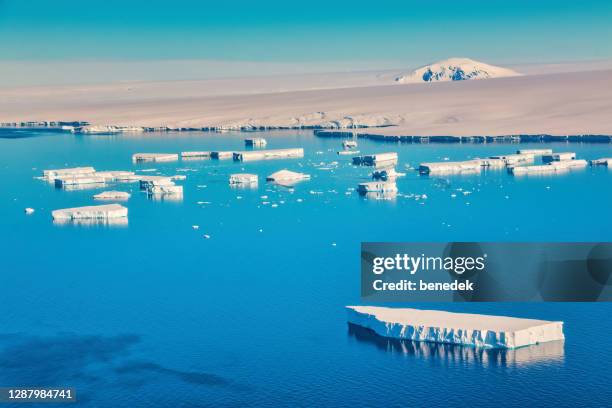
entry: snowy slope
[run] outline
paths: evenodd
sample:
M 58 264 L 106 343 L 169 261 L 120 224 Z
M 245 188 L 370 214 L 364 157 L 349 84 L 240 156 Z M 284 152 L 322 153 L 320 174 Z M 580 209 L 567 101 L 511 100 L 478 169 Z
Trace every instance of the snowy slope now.
M 522 75 L 517 72 L 510 69 L 491 65 L 466 58 L 453 58 L 424 66 L 410 73 L 401 75 L 395 78 L 395 82 L 402 83 L 441 82 L 466 80 L 475 79 L 483 79 L 507 77 L 517 76 Z

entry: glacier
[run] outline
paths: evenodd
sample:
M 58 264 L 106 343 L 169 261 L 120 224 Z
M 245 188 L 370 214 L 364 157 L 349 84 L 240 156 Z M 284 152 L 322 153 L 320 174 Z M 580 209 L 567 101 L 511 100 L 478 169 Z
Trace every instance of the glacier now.
M 563 321 L 548 321 L 501 316 L 446 312 L 444 311 L 366 306 L 347 306 L 348 322 L 371 330 L 383 337 L 407 340 L 419 342 L 432 342 L 490 348 L 502 348 L 513 349 L 536 344 L 564 339 L 563 328 Z

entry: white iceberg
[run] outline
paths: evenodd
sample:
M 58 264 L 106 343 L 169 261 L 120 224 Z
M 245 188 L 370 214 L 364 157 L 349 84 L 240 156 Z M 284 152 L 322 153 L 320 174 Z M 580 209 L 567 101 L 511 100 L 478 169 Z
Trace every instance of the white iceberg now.
M 285 169 L 283 169 L 272 174 L 267 177 L 266 180 L 282 184 L 285 183 L 292 183 L 304 180 L 310 179 L 310 175 L 302 173 L 290 171 Z
M 128 209 L 125 207 L 118 204 L 107 204 L 105 205 L 89 206 L 61 209 L 52 211 L 52 216 L 54 220 L 67 220 L 90 219 L 99 219 L 122 218 L 128 216 Z
M 384 337 L 421 342 L 431 342 L 475 346 L 489 348 L 505 348 L 512 349 L 551 341 L 564 340 L 563 321 L 549 321 L 500 316 L 448 312 L 444 311 L 364 306 L 347 306 L 348 322 L 371 330 Z

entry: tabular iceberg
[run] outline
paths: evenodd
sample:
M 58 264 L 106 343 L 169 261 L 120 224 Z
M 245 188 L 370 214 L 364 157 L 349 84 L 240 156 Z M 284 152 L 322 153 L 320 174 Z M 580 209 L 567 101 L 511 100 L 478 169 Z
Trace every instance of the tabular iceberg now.
M 363 306 L 347 306 L 348 322 L 372 330 L 380 336 L 413 341 L 422 341 L 493 348 L 505 348 L 512 349 L 550 341 L 563 340 L 563 322 L 516 318 L 512 317 L 447 312 L 443 311 Z

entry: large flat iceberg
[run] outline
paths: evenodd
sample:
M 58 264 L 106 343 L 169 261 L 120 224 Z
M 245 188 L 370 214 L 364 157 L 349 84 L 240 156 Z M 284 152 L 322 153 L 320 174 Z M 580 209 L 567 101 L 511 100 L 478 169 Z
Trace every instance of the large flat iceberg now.
M 548 321 L 501 316 L 458 313 L 430 310 L 424 310 L 405 308 L 393 308 L 366 306 L 347 306 L 348 322 L 372 330 L 377 334 L 384 337 L 414 341 L 421 341 L 463 345 L 491 348 L 505 348 L 512 349 L 550 341 L 563 340 L 563 322 L 557 321 Z
M 102 220 L 116 218 L 123 218 L 128 216 L 128 209 L 122 205 L 116 204 L 106 204 L 104 205 L 100 205 L 79 207 L 63 209 L 60 209 L 52 211 L 52 216 L 54 220 L 74 220 L 87 219 Z

